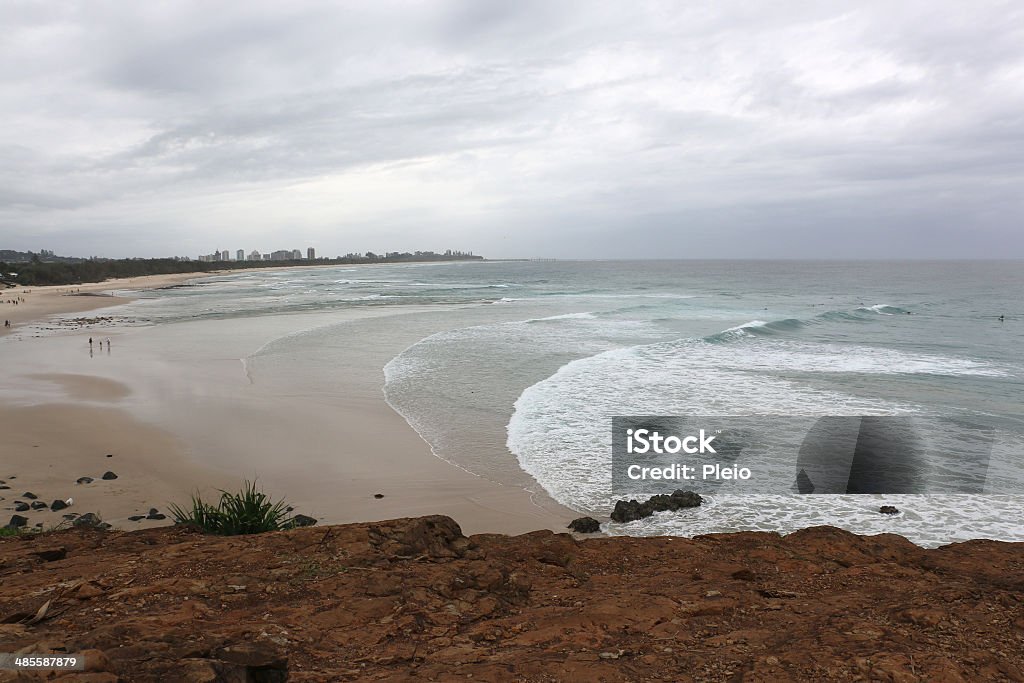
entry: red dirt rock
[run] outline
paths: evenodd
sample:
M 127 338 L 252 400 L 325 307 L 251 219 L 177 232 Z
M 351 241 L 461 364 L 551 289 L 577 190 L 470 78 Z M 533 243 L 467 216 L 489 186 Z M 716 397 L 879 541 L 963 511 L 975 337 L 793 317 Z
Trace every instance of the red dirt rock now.
M 481 535 L 465 538 L 453 520 L 439 516 L 226 538 L 204 536 L 180 527 L 123 532 L 76 529 L 0 541 L 0 652 L 86 652 L 89 671 L 66 680 L 105 681 L 316 681 L 362 680 L 593 681 L 1024 681 L 1024 544 L 974 541 L 926 551 L 895 535 L 863 537 L 825 526 L 787 535 L 740 533 L 695 538 L 596 538 L 579 541 L 568 535 L 538 532 L 516 537 Z M 28 623 L 48 600 L 50 605 L 41 620 Z M 21 681 L 45 677 L 21 673 Z

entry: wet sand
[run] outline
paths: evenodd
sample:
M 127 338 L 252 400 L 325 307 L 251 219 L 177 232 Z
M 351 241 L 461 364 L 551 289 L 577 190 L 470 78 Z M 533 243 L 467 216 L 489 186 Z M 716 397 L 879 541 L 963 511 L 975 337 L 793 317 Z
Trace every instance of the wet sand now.
M 88 348 L 89 327 L 38 338 L 0 340 L 0 357 L 6 370 L 8 389 L 0 394 L 0 429 L 6 443 L 0 477 L 16 475 L 10 494 L 30 490 L 46 501 L 75 496 L 74 512 L 97 512 L 116 527 L 135 528 L 126 518 L 155 507 L 166 513 L 166 502 L 185 503 L 193 490 L 237 489 L 247 479 L 257 479 L 265 491 L 325 523 L 343 523 L 442 513 L 456 518 L 466 532 L 522 533 L 542 528 L 562 530 L 575 515 L 547 497 L 483 479 L 440 460 L 382 396 L 382 366 L 416 337 L 386 345 L 368 344 L 345 382 L 329 399 L 286 388 L 251 384 L 241 360 L 279 333 L 266 318 L 162 326 L 148 329 L 103 328 L 99 336 L 113 338 L 113 349 L 90 356 Z M 21 308 L 41 315 L 79 310 L 73 305 L 93 306 L 100 298 L 37 291 L 34 308 Z M 192 275 L 102 283 L 95 290 L 165 286 L 196 277 Z M 24 513 L 32 524 L 58 522 L 60 513 Z M 108 468 L 118 473 L 118 480 L 102 483 L 98 478 Z M 86 487 L 73 483 L 81 475 L 98 479 Z M 6 510 L 14 499 L 6 494 L 0 508 Z M 208 349 L 198 356 L 180 349 Z

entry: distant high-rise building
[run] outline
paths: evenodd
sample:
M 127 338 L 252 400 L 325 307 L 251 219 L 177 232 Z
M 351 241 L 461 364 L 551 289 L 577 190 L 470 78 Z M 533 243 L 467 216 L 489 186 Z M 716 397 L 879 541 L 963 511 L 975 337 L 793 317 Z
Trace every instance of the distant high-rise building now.
M 315 260 L 316 256 L 315 255 L 315 250 L 313 247 L 309 247 L 308 249 L 307 247 L 307 259 L 310 260 Z
M 227 261 L 231 260 L 230 259 L 230 254 L 228 250 L 223 250 L 220 254 L 220 260 Z
M 262 259 L 261 253 L 257 250 L 253 250 L 249 255 L 249 260 L 254 261 L 258 261 Z
M 236 260 L 239 261 L 243 261 L 245 260 L 245 256 L 244 251 L 243 249 L 238 249 L 236 253 Z
M 297 249 L 291 251 L 291 258 L 294 260 L 299 260 L 302 258 L 301 255 L 301 251 Z

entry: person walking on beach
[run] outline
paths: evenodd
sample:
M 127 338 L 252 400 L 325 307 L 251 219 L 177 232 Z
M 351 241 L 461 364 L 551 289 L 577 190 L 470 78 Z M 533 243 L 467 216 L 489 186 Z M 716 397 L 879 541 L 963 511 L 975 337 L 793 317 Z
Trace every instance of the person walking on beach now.
M 93 345 L 93 341 L 92 337 L 90 337 L 88 342 L 90 347 L 94 346 Z

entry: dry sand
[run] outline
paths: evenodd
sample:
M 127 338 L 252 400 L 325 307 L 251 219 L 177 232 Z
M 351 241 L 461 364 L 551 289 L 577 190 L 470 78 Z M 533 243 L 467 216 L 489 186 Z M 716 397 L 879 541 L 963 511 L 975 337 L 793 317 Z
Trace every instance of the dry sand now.
M 170 274 L 108 280 L 104 282 L 69 286 L 22 287 L 0 289 L 0 317 L 11 322 L 12 328 L 0 327 L 0 335 L 8 334 L 22 324 L 57 314 L 91 311 L 127 302 L 130 298 L 111 295 L 111 291 L 122 290 L 159 288 L 218 273 L 192 273 L 188 274 Z M 7 301 L 25 299 L 15 305 Z
M 30 382 L 49 389 L 51 396 L 33 405 L 0 402 L 0 478 L 16 476 L 0 505 L 8 514 L 15 495 L 31 490 L 47 502 L 74 497 L 73 512 L 97 512 L 116 527 L 137 528 L 127 517 L 155 507 L 166 513 L 166 502 L 186 502 L 192 490 L 234 489 L 255 476 L 270 494 L 285 498 L 324 523 L 342 523 L 441 513 L 455 518 L 467 532 L 522 533 L 542 528 L 562 530 L 574 514 L 548 498 L 474 476 L 435 457 L 421 438 L 383 399 L 381 369 L 392 350 L 383 349 L 364 374 L 353 375 L 351 386 L 339 387 L 340 399 L 329 404 L 307 398 L 253 394 L 233 349 L 225 349 L 222 358 L 189 359 L 171 355 L 156 343 L 146 350 L 146 335 L 128 329 L 122 339 L 115 335 L 115 353 L 104 366 L 84 362 L 85 331 L 0 346 L 12 384 Z M 89 310 L 127 300 L 95 296 L 67 296 L 68 287 L 28 288 L 27 303 L 14 307 L 19 325 L 52 314 Z M 81 286 L 82 293 L 167 286 L 210 273 L 136 278 Z M 29 524 L 60 522 L 62 514 L 31 512 Z M 117 481 L 103 481 L 98 478 L 107 468 L 119 474 Z M 97 479 L 90 485 L 74 484 L 82 475 Z M 164 398 L 162 405 L 152 402 L 155 395 Z

